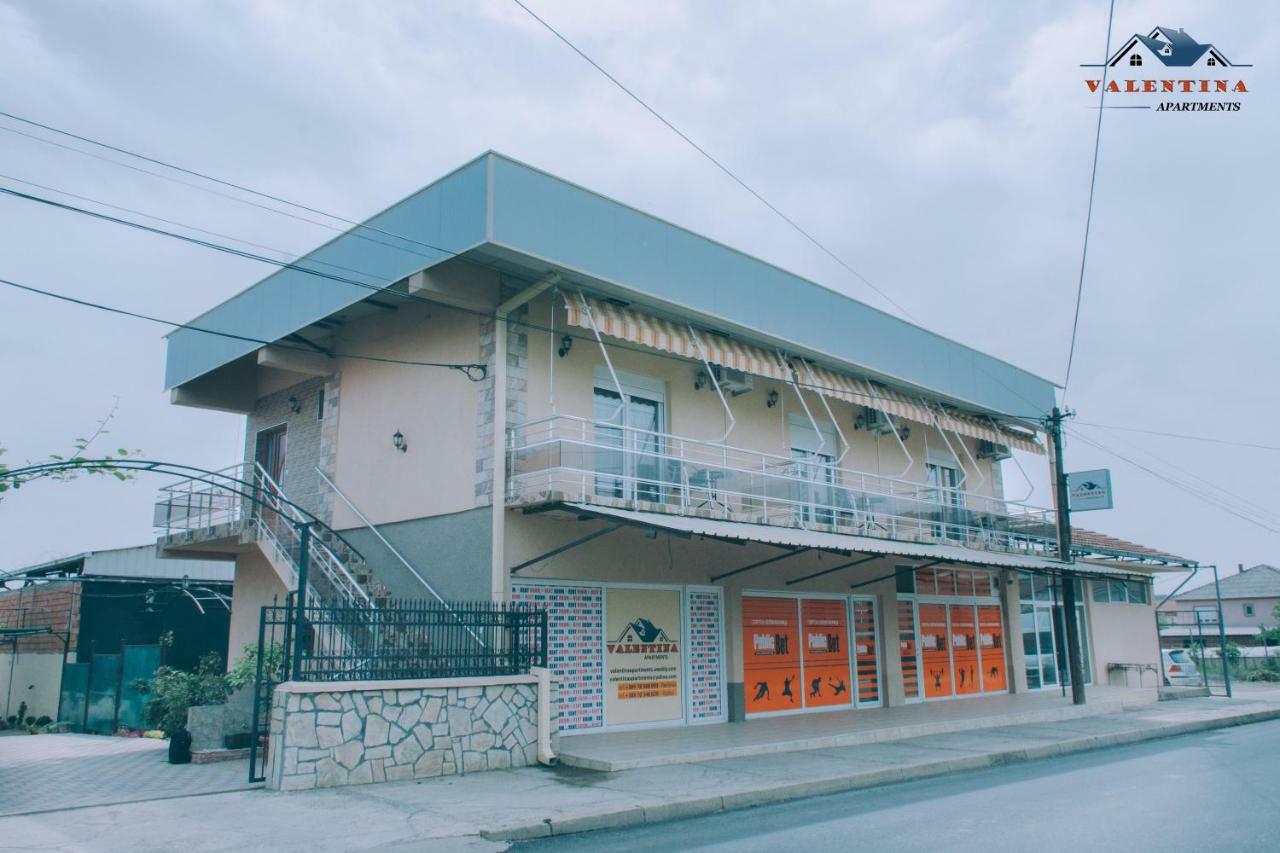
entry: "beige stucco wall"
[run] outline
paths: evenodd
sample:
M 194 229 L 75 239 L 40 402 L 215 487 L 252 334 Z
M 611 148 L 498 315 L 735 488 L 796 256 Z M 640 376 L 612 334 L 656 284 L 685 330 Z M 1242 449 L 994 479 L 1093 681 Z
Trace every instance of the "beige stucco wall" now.
M 7 651 L 0 654 L 0 718 L 17 714 L 21 703 L 27 703 L 26 715 L 35 717 L 46 716 L 57 718 L 63 659 L 62 653 L 19 651 L 15 654 Z
M 555 332 L 529 330 L 528 418 L 531 422 L 555 414 L 592 418 L 594 371 L 607 365 L 599 347 L 587 330 L 566 327 L 561 295 L 548 294 L 531 302 L 529 323 L 545 328 L 551 325 L 554 304 Z M 667 403 L 667 431 L 678 437 L 719 442 L 729 424 L 722 405 L 710 384 L 695 392 L 694 379 L 705 368 L 698 362 L 647 352 L 604 338 L 614 369 L 665 383 Z M 905 420 L 899 425 L 909 427 L 910 435 L 906 444 L 915 461 L 909 471 L 902 473 L 906 460 L 893 437 L 853 429 L 862 408 L 843 401 L 827 399 L 834 420 L 851 446 L 840 467 L 923 482 L 926 447 L 946 451 L 946 444 L 936 428 Z M 790 385 L 755 376 L 753 391 L 727 400 L 737 422 L 725 444 L 786 457 L 790 453 L 789 424 L 793 414 L 806 417 L 795 390 Z M 947 434 L 969 479 L 961 487 L 985 495 L 999 494 L 1000 477 L 991 475 L 991 462 L 979 459 L 977 471 L 959 446 L 957 435 Z M 802 388 L 805 403 L 818 422 L 831 422 L 820 395 Z M 555 353 L 566 330 L 577 336 L 568 355 L 562 358 Z M 766 402 L 771 390 L 779 394 L 779 404 L 770 409 Z M 965 445 L 976 460 L 976 440 L 965 438 Z
M 1107 685 L 1107 663 L 1159 663 L 1158 641 L 1153 604 L 1143 605 L 1098 603 L 1090 596 L 1087 605 L 1094 670 L 1094 684 Z M 1149 676 L 1145 683 L 1150 684 Z
M 479 385 L 457 370 L 340 359 L 341 383 L 338 416 L 335 480 L 341 490 L 373 521 L 379 524 L 466 510 L 474 505 L 475 452 L 477 437 L 476 408 Z M 479 363 L 480 316 L 448 307 L 408 302 L 398 308 L 353 325 L 341 334 L 337 349 L 390 358 L 448 363 Z M 333 525 L 340 530 L 360 523 L 341 500 L 333 501 Z M 408 450 L 402 453 L 393 446 L 392 435 L 398 431 L 404 435 Z
M 228 666 L 241 656 L 246 645 L 257 645 L 261 607 L 271 604 L 275 598 L 282 604 L 289 590 L 260 550 L 255 546 L 237 556 L 232 598 L 227 655 Z

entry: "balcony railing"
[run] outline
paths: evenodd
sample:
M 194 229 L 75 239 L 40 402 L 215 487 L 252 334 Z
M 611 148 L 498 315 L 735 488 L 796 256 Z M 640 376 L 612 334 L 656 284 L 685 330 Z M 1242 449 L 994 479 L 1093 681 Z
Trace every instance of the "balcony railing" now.
M 1045 555 L 1057 550 L 1054 512 L 985 495 L 842 468 L 815 458 L 789 458 L 720 444 L 561 415 L 514 427 L 507 432 L 508 504 L 525 505 L 560 500 L 908 541 L 960 545 L 983 550 Z

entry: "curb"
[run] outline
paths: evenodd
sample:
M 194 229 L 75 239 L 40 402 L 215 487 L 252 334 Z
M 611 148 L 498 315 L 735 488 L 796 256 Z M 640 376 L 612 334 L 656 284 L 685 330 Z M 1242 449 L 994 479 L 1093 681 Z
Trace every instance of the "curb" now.
M 645 806 L 633 806 L 617 810 L 480 830 L 480 837 L 492 841 L 517 841 L 702 816 L 741 809 L 904 782 L 915 781 L 990 767 L 1015 764 L 1206 731 L 1280 719 L 1280 709 L 1268 709 L 1223 717 L 1160 725 L 1149 728 L 1086 736 L 1033 747 L 996 751 L 983 754 L 943 759 L 926 763 L 877 769 L 841 777 L 788 783 L 728 794 Z

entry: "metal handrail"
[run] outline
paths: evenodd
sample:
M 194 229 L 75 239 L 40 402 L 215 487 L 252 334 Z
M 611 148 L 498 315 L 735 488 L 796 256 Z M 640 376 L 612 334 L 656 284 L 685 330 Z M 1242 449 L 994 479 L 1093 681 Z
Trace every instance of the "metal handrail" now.
M 508 500 L 516 500 L 535 490 L 576 494 L 588 502 L 600 497 L 654 503 L 658 510 L 681 513 L 758 516 L 759 523 L 806 527 L 854 528 L 857 533 L 892 539 L 929 537 L 974 544 L 984 550 L 1046 551 L 1055 542 L 1052 512 L 985 495 L 842 468 L 813 458 L 791 458 L 564 414 L 511 428 L 508 434 Z
M 377 528 L 371 521 L 317 465 L 316 472 L 352 512 L 397 559 L 404 567 L 408 569 L 436 600 L 448 611 L 452 613 L 452 608 L 430 583 Z M 459 621 L 473 638 L 482 648 L 487 646 L 483 640 L 459 618 Z

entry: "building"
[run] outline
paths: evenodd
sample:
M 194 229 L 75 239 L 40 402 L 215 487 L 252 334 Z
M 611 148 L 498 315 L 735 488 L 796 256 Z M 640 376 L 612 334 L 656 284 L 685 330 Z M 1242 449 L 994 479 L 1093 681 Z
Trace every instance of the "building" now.
M 168 554 L 235 556 L 232 647 L 257 637 L 259 608 L 296 583 L 297 522 L 311 512 L 335 531 L 312 549 L 313 598 L 375 606 L 388 595 L 528 602 L 548 610 L 561 732 L 718 722 L 749 717 L 904 704 L 1057 688 L 1065 680 L 1061 574 L 1074 572 L 1087 680 L 1101 683 L 1114 663 L 1157 665 L 1158 657 L 1150 573 L 1186 561 L 1116 540 L 1082 538 L 1071 565 L 1056 560 L 1055 512 L 1006 495 L 1003 460 L 1046 456 L 1039 418 L 1055 405 L 1053 383 L 738 251 L 501 155 L 488 152 L 206 313 L 169 336 L 166 379 L 174 403 L 245 414 L 245 456 L 224 478 L 166 486 L 156 506 L 161 548 Z M 234 493 L 248 483 L 268 497 L 287 496 L 283 522 L 247 507 Z
M 147 678 L 161 662 L 188 670 L 209 651 L 228 655 L 229 598 L 235 568 L 229 561 L 159 559 L 154 545 L 87 552 L 1 574 L 0 581 L 0 717 L 16 716 L 25 702 L 27 716 L 64 721 L 75 731 L 114 732 L 118 726 L 141 728 L 143 699 L 128 687 L 133 678 Z
M 1186 648 L 1203 635 L 1207 644 L 1217 645 L 1220 633 L 1225 633 L 1227 641 L 1244 646 L 1258 646 L 1263 629 L 1275 627 L 1279 621 L 1275 608 L 1280 605 L 1280 569 L 1266 564 L 1260 564 L 1221 579 L 1221 621 L 1219 615 L 1217 590 L 1212 582 L 1195 587 L 1174 597 L 1159 609 L 1161 642 L 1167 648 Z

